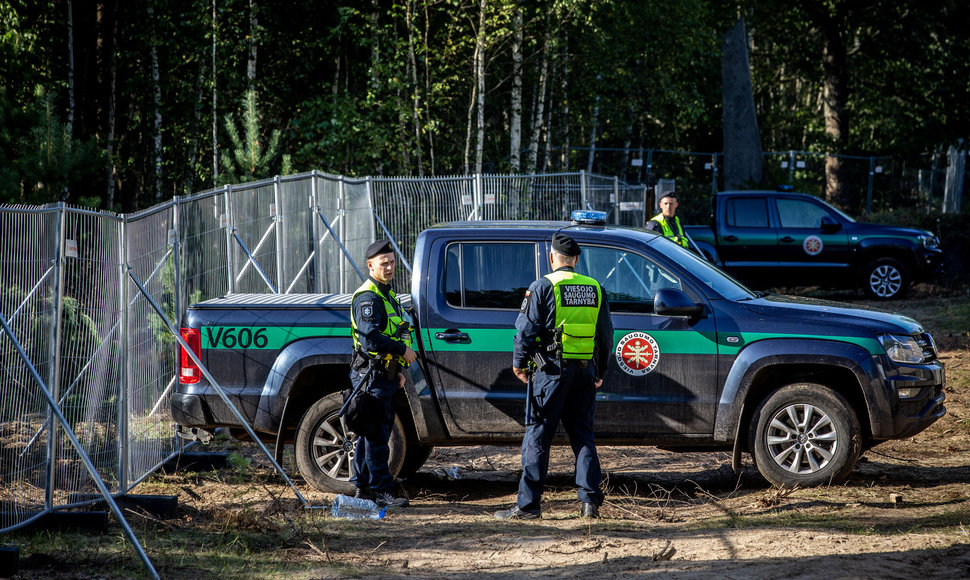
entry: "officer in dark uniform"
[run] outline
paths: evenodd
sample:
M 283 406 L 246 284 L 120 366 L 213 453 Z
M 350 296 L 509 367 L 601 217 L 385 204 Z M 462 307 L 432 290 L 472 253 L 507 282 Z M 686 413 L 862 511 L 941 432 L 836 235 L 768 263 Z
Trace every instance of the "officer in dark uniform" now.
M 403 387 L 405 380 L 402 370 L 415 361 L 418 355 L 411 348 L 410 319 L 402 308 L 390 286 L 395 270 L 395 256 L 388 241 L 380 240 L 368 246 L 365 255 L 369 276 L 353 295 L 351 318 L 355 355 L 350 375 L 354 388 L 365 381 L 361 388 L 381 402 L 365 434 L 358 436 L 354 460 L 354 471 L 351 480 L 357 488 L 357 497 L 373 499 L 381 506 L 400 507 L 408 505 L 408 499 L 393 495 L 393 480 L 388 467 L 389 441 L 394 419 L 392 403 L 394 391 Z
M 684 247 L 689 249 L 689 241 L 681 225 L 679 218 L 675 214 L 678 203 L 675 193 L 672 191 L 664 191 L 660 197 L 659 204 L 661 212 L 652 218 L 645 224 L 644 228 L 661 234 Z
M 526 408 L 526 431 L 522 445 L 522 472 L 516 507 L 494 513 L 497 519 L 535 519 L 541 516 L 540 501 L 548 466 L 550 444 L 561 419 L 576 458 L 575 475 L 583 517 L 597 517 L 604 495 L 600 489 L 601 472 L 593 435 L 595 391 L 602 383 L 612 349 L 612 324 L 605 292 L 595 279 L 575 273 L 574 268 L 581 251 L 577 243 L 567 235 L 557 232 L 553 237 L 550 259 L 553 272 L 532 283 L 525 296 L 516 323 L 517 334 L 514 339 L 513 370 L 518 378 L 529 385 Z

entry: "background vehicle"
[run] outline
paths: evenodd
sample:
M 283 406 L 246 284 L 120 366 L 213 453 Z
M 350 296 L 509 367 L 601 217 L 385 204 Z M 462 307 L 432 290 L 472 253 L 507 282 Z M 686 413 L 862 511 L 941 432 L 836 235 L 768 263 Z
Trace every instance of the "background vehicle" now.
M 943 365 L 937 358 L 934 341 L 914 319 L 824 302 L 754 294 L 693 253 L 651 232 L 633 228 L 518 221 L 454 223 L 425 230 L 417 239 L 410 297 L 403 300 L 415 319 L 419 358 L 396 401 L 397 417 L 391 440 L 391 469 L 404 476 L 419 468 L 436 445 L 518 444 L 524 431 L 525 386 L 511 373 L 513 327 L 525 289 L 534 279 L 548 272 L 551 234 L 564 228 L 584 248 L 576 270 L 599 280 L 608 294 L 615 330 L 615 348 L 604 386 L 598 392 L 595 425 L 599 444 L 648 445 L 687 450 L 733 450 L 737 466 L 743 452 L 751 453 L 761 473 L 773 483 L 804 486 L 840 481 L 849 474 L 863 450 L 885 440 L 913 436 L 944 414 Z M 353 491 L 348 479 L 353 436 L 337 416 L 348 380 L 351 345 L 349 317 L 350 295 L 246 295 L 230 295 L 191 306 L 184 316 L 182 334 L 243 415 L 280 455 L 285 444 L 294 443 L 299 471 L 316 488 L 337 492 Z M 178 385 L 172 399 L 172 414 L 186 437 L 221 426 L 241 435 L 241 425 L 183 352 Z
M 821 200 L 805 194 L 770 191 L 727 191 L 716 194 L 712 226 L 686 226 L 685 230 L 707 258 L 741 281 L 758 288 L 798 285 L 819 285 L 825 287 L 862 288 L 869 296 L 879 299 L 899 298 L 911 282 L 931 278 L 943 262 L 938 240 L 930 231 L 858 222 Z

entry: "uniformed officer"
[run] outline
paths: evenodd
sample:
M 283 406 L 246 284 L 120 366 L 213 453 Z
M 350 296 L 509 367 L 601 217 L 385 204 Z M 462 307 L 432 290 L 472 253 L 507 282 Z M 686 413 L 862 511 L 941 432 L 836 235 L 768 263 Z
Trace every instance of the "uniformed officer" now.
M 548 468 L 550 444 L 561 420 L 575 455 L 575 475 L 583 517 L 598 517 L 604 495 L 600 489 L 601 471 L 593 434 L 595 391 L 602 383 L 612 348 L 612 325 L 608 303 L 603 289 L 595 279 L 575 273 L 574 268 L 581 251 L 577 243 L 566 234 L 556 233 L 553 237 L 550 259 L 553 272 L 532 283 L 526 294 L 516 321 L 517 334 L 514 339 L 513 371 L 520 380 L 529 384 L 529 367 L 532 363 L 532 377 L 526 407 L 526 431 L 522 445 L 522 472 L 516 506 L 494 513 L 497 519 L 535 519 L 541 516 L 540 501 Z
M 645 224 L 644 228 L 648 230 L 655 231 L 661 234 L 684 247 L 689 249 L 689 242 L 681 225 L 679 218 L 675 214 L 678 203 L 675 193 L 672 191 L 666 191 L 661 194 L 659 202 L 661 212 L 652 218 Z
M 354 472 L 351 478 L 357 489 L 357 497 L 373 499 L 381 506 L 400 507 L 408 505 L 407 498 L 393 496 L 393 480 L 388 467 L 389 441 L 394 419 L 392 402 L 394 391 L 403 387 L 405 380 L 402 370 L 415 361 L 417 356 L 411 346 L 410 319 L 402 308 L 390 286 L 395 272 L 395 256 L 388 241 L 380 240 L 368 246 L 365 255 L 369 276 L 354 294 L 351 313 L 352 332 L 355 351 L 355 362 L 349 374 L 354 387 L 364 381 L 362 388 L 381 401 L 367 433 L 358 437 L 354 459 Z

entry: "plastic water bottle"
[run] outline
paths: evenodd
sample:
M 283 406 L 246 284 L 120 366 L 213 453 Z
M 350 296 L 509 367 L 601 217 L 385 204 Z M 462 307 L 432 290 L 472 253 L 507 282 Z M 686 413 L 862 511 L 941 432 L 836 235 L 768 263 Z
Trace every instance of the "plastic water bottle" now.
M 337 495 L 334 499 L 332 507 L 332 514 L 335 518 L 358 519 L 384 519 L 385 515 L 386 507 L 381 507 L 371 500 L 357 498 L 344 495 Z

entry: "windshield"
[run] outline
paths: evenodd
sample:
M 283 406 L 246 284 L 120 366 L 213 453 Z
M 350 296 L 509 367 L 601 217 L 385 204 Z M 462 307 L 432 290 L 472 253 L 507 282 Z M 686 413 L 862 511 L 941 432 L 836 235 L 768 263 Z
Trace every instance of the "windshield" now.
M 693 252 L 659 235 L 651 245 L 665 254 L 693 274 L 697 280 L 703 283 L 728 300 L 744 300 L 756 298 L 756 294 L 736 280 Z
M 848 221 L 854 223 L 856 220 L 839 209 L 831 205 L 824 200 L 816 198 L 816 199 L 828 208 L 835 212 L 843 218 Z

